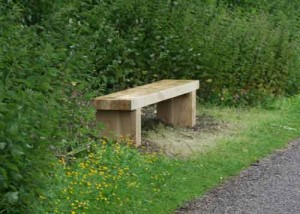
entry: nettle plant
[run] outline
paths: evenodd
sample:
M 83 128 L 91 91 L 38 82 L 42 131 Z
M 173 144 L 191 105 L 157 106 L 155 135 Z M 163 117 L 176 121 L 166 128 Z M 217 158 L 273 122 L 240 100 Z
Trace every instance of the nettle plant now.
M 78 81 L 82 75 L 76 79 L 66 67 L 70 53 L 67 49 L 54 47 L 51 42 L 57 41 L 55 37 L 49 38 L 48 34 L 33 26 L 29 27 L 23 23 L 21 8 L 16 7 L 1 13 L 0 25 L 4 27 L 1 30 L 0 44 L 4 51 L 0 53 L 0 127 L 0 192 L 2 196 L 0 202 L 0 212 L 27 212 L 27 205 L 36 198 L 45 183 L 49 164 L 55 156 L 57 148 L 72 148 L 88 134 L 93 134 L 86 128 L 89 115 L 82 95 L 87 88 L 84 83 L 72 84 Z M 3 6 L 1 10 L 7 8 Z

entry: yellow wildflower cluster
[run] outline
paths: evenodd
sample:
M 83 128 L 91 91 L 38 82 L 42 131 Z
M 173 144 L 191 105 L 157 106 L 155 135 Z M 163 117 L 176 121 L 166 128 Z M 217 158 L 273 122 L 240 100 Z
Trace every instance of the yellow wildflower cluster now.
M 140 155 L 137 150 L 130 148 L 133 144 L 129 138 L 124 138 L 120 141 L 112 143 L 106 140 L 102 140 L 99 144 L 91 149 L 86 156 L 77 159 L 68 164 L 63 158 L 59 162 L 63 167 L 65 179 L 61 179 L 64 187 L 61 192 L 61 196 L 67 203 L 67 209 L 65 206 L 64 210 L 68 210 L 68 213 L 81 213 L 93 211 L 100 211 L 113 209 L 109 207 L 113 207 L 114 211 L 120 212 L 126 204 L 137 203 L 139 207 L 143 204 L 139 196 L 144 191 L 152 191 L 154 195 L 160 192 L 160 188 L 165 180 L 166 174 L 152 174 L 151 170 L 156 171 L 155 164 L 159 158 L 155 154 L 149 155 Z M 145 189 L 143 183 L 150 187 L 150 189 Z

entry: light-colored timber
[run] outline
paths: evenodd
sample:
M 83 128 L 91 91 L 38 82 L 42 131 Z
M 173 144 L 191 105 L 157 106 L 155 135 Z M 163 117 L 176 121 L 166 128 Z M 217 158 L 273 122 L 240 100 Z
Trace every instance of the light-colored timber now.
M 97 111 L 96 116 L 97 121 L 104 123 L 105 127 L 101 134 L 104 136 L 114 138 L 115 136 L 120 137 L 120 136 L 127 137 L 131 138 L 135 143 L 138 147 L 141 143 L 141 109 L 136 109 L 138 110 L 128 111 L 117 111 L 99 110 Z
M 153 104 L 185 94 L 197 90 L 199 87 L 199 81 L 195 80 L 162 80 L 157 82 L 133 88 L 104 96 L 93 99 L 93 104 L 96 109 L 101 110 L 132 110 L 144 107 Z
M 163 101 L 157 104 L 157 117 L 167 124 L 171 124 L 175 126 L 186 127 L 193 127 L 196 123 L 196 91 L 194 91 L 187 94 L 182 95 L 174 98 Z
M 157 117 L 167 124 L 171 124 L 175 126 L 188 127 L 194 126 L 196 122 L 196 91 L 199 87 L 199 81 L 195 80 L 164 80 L 115 93 L 93 99 L 93 104 L 97 111 L 96 116 L 97 121 L 104 123 L 105 127 L 101 134 L 108 137 L 121 136 L 129 136 L 138 147 L 141 143 L 141 108 L 153 104 L 157 103 Z

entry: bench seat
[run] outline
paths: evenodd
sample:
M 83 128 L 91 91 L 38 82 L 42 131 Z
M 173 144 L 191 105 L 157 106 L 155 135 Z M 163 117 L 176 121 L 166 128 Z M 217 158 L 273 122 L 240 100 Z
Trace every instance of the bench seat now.
M 199 81 L 195 80 L 162 80 L 160 81 L 103 96 L 93 99 L 93 105 L 97 111 L 96 115 L 97 121 L 104 123 L 105 127 L 101 134 L 111 137 L 113 135 L 122 136 L 127 135 L 135 141 L 136 145 L 141 145 L 141 108 L 153 104 L 157 104 L 157 117 L 166 123 L 177 126 L 190 127 L 195 125 L 196 111 L 196 91 L 199 87 Z
M 93 99 L 93 103 L 94 107 L 99 110 L 134 110 L 140 108 L 163 101 L 169 99 L 197 90 L 199 87 L 199 81 L 191 80 L 164 80 L 160 81 L 133 88 L 115 93 Z

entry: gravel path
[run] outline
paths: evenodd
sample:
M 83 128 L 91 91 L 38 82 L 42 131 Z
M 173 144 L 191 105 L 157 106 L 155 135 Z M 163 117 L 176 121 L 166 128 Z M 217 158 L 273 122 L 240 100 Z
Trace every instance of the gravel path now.
M 179 209 L 176 213 L 185 214 L 256 214 L 300 214 L 300 138 L 298 140 L 290 143 L 287 149 L 279 151 L 258 163 L 253 165 L 248 169 L 240 173 L 240 175 L 230 180 L 221 186 L 208 193 L 202 198 L 191 202 Z

